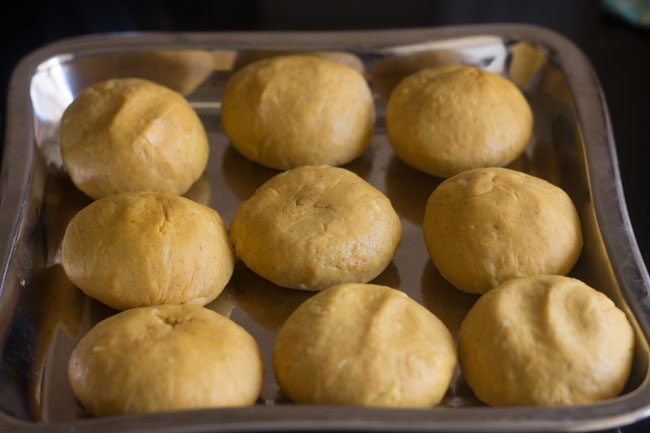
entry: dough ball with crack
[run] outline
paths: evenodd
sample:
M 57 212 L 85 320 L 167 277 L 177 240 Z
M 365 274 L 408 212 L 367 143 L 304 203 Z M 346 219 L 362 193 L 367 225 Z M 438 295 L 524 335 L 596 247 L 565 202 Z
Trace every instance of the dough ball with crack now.
M 402 229 L 400 221 L 389 200 L 378 190 L 350 171 L 328 166 L 305 166 L 276 175 L 260 187 L 251 198 L 240 206 L 232 221 L 230 236 L 237 254 L 253 272 L 280 286 L 310 290 L 321 290 L 336 284 L 346 282 L 368 282 L 381 273 L 389 264 L 401 238 Z
M 342 165 L 360 156 L 368 146 L 371 136 L 374 113 L 372 96 L 364 77 L 352 68 L 313 56 L 282 56 L 252 63 L 232 76 L 226 86 L 221 112 L 223 126 L 234 147 L 245 157 L 268 167 L 278 169 L 289 169 L 301 166 L 317 164 Z
M 481 297 L 470 311 L 462 324 L 459 336 L 459 354 L 464 377 L 479 399 L 493 406 L 589 404 L 618 395 L 622 390 L 629 376 L 633 355 L 634 333 L 624 314 L 604 295 L 578 280 L 560 276 L 534 276 L 511 280 Z
M 147 192 L 117 194 L 95 201 L 77 214 L 67 226 L 62 245 L 62 264 L 70 280 L 88 295 L 113 308 L 122 309 L 161 304 L 207 304 L 220 294 L 231 276 L 234 265 L 234 255 L 224 223 L 216 211 L 180 196 Z
M 386 110 L 386 126 L 391 145 L 399 158 L 412 167 L 438 177 L 450 177 L 464 170 L 482 167 L 506 165 L 522 153 L 531 136 L 533 119 L 531 110 L 525 98 L 513 83 L 502 77 L 473 67 L 455 65 L 426 69 L 407 77 L 392 91 Z
M 572 269 L 578 258 L 582 247 L 581 225 L 574 204 L 564 191 L 544 180 L 517 171 L 501 168 L 485 168 L 466 171 L 444 181 L 434 191 L 428 199 L 423 226 L 425 242 L 433 263 L 444 277 L 459 289 L 471 293 L 483 293 L 512 278 L 541 274 L 565 275 Z
M 65 112 L 61 121 L 60 137 L 63 162 L 74 184 L 87 195 L 95 199 L 116 193 L 138 191 L 150 191 L 180 194 L 185 193 L 204 171 L 207 163 L 209 150 L 205 131 L 199 118 L 187 101 L 179 94 L 167 88 L 146 80 L 130 78 L 108 80 L 89 87 L 79 94 Z
M 456 363 L 456 349 L 452 336 L 443 324 L 430 312 L 402 292 L 388 287 L 368 284 L 341 284 L 323 291 L 306 301 L 294 311 L 279 331 L 273 351 L 273 368 L 280 387 L 293 402 L 313 404 L 333 404 L 388 407 L 430 407 L 440 402 L 449 386 Z
M 68 375 L 75 395 L 87 410 L 98 416 L 122 415 L 168 411 L 253 405 L 260 393 L 263 379 L 263 364 L 258 346 L 253 337 L 237 324 L 213 311 L 198 306 L 182 305 L 166 305 L 133 309 L 108 318 L 99 323 L 84 336 L 72 353 L 68 366 Z

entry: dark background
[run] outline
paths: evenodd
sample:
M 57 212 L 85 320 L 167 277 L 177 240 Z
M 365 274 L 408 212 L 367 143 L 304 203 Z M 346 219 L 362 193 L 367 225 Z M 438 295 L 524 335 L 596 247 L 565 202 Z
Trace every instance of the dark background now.
M 77 0 L 39 1 L 17 0 L 0 8 L 1 49 L 0 76 L 0 137 L 4 137 L 6 93 L 11 71 L 22 56 L 43 45 L 62 38 L 91 33 L 130 31 L 209 31 L 232 30 L 327 30 L 426 27 L 459 24 L 507 22 L 532 23 L 551 28 L 567 36 L 583 50 L 591 60 L 599 76 L 607 98 L 613 125 L 626 199 L 634 230 L 646 264 L 650 262 L 650 208 L 647 195 L 650 166 L 650 145 L 647 134 L 650 128 L 650 30 L 632 26 L 604 9 L 599 2 L 586 0 L 455 0 L 440 1 L 410 0 L 379 0 L 364 2 L 337 0 L 252 0 L 232 1 L 184 0 L 87 1 Z M 650 420 L 622 430 L 626 432 L 650 432 Z

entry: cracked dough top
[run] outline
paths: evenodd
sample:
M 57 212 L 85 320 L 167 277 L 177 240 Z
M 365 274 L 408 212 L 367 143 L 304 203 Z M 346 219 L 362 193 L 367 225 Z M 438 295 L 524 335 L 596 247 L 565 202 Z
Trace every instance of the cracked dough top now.
M 301 166 L 319 164 L 342 165 L 360 156 L 366 149 L 370 141 L 374 119 L 374 108 L 372 96 L 364 77 L 352 68 L 313 56 L 296 55 L 275 57 L 250 64 L 233 75 L 227 83 L 221 110 L 221 117 L 224 129 L 235 148 L 245 157 L 268 167 L 279 169 L 289 169 Z
M 444 277 L 458 288 L 469 293 L 484 293 L 510 278 L 541 274 L 567 274 L 573 267 L 582 249 L 582 234 L 578 214 L 569 196 L 561 189 L 544 180 L 517 171 L 501 168 L 485 168 L 466 171 L 444 181 L 434 191 L 428 199 L 423 226 L 425 241 L 433 263 Z
M 84 406 L 95 415 L 104 416 L 191 409 L 249 405 L 255 402 L 261 390 L 263 378 L 263 367 L 259 349 L 253 337 L 237 324 L 213 311 L 197 306 L 165 305 L 128 310 L 100 322 L 83 337 L 71 355 L 68 367 L 68 373 L 74 393 Z
M 321 290 L 336 284 L 346 282 L 368 282 L 382 272 L 390 262 L 401 238 L 402 229 L 400 221 L 389 200 L 378 190 L 355 174 L 345 169 L 327 166 L 305 166 L 275 176 L 259 188 L 252 197 L 241 205 L 233 218 L 230 235 L 237 254 L 252 271 L 278 285 L 307 290 Z
M 234 264 L 234 256 L 224 223 L 216 211 L 180 196 L 147 192 L 117 194 L 95 201 L 77 214 L 67 226 L 62 245 L 62 264 L 70 280 L 88 295 L 114 308 L 123 309 L 150 305 L 191 303 L 205 305 L 219 295 L 230 278 Z
M 104 81 L 89 87 L 80 93 L 66 110 L 61 121 L 60 139 L 63 162 L 74 184 L 87 195 L 95 199 L 115 193 L 135 191 L 150 191 L 179 194 L 184 194 L 202 174 L 207 164 L 209 150 L 207 137 L 200 119 L 186 100 L 178 93 L 147 80 L 129 78 Z

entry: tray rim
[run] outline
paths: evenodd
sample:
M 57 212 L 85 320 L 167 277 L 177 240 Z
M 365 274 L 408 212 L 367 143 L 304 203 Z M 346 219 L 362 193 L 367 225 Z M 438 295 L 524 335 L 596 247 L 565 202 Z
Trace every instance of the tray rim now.
M 540 26 L 517 24 L 490 24 L 426 28 L 359 31 L 298 32 L 122 33 L 84 36 L 60 40 L 36 50 L 24 57 L 13 71 L 8 92 L 5 142 L 0 179 L 0 312 L 7 297 L 5 284 L 12 255 L 23 223 L 32 175 L 32 164 L 35 154 L 33 116 L 30 100 L 30 84 L 34 71 L 47 60 L 69 54 L 120 52 L 155 48 L 176 49 L 281 48 L 351 48 L 364 49 L 468 36 L 491 35 L 507 38 L 518 38 L 545 46 L 556 60 L 574 97 L 575 107 L 584 142 L 588 181 L 598 224 L 615 276 L 621 287 L 621 292 L 638 322 L 646 341 L 650 341 L 650 303 L 647 298 L 650 279 L 636 242 L 626 207 L 611 124 L 604 95 L 595 72 L 584 54 L 564 36 Z M 321 429 L 440 431 L 579 431 L 608 428 L 628 424 L 650 415 L 650 378 L 648 374 L 641 385 L 630 393 L 598 404 L 565 407 L 467 408 L 460 410 L 440 407 L 424 410 L 369 409 L 356 407 L 291 405 L 263 406 L 86 419 L 62 423 L 41 424 L 14 418 L 0 411 L 0 424 L 18 431 L 69 431 L 84 432 L 121 430 L 125 431 L 150 430 L 169 432 L 191 429 L 195 431 L 259 431 Z

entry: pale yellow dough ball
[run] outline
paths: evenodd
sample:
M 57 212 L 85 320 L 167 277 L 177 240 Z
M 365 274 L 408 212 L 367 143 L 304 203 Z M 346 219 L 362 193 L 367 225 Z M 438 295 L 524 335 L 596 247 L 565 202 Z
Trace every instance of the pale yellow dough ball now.
M 289 169 L 305 165 L 327 164 L 332 165 L 342 165 L 360 156 L 368 146 L 371 136 L 374 113 L 372 96 L 364 77 L 352 68 L 313 56 L 292 55 L 276 57 L 252 63 L 233 75 L 227 83 L 221 109 L 222 126 L 235 148 L 245 157 L 268 167 L 279 169 Z
M 273 352 L 273 367 L 277 382 L 290 399 L 297 403 L 424 408 L 438 404 L 442 399 L 450 383 L 456 362 L 456 349 L 452 336 L 444 325 L 433 314 L 403 293 L 385 286 L 366 284 L 341 284 L 325 290 L 303 303 L 287 320 L 278 333 Z
M 466 171 L 444 181 L 434 191 L 428 199 L 423 226 L 425 243 L 434 264 L 445 278 L 459 289 L 471 293 L 484 293 L 511 278 L 541 274 L 566 274 L 574 267 L 582 248 L 582 235 L 580 221 L 573 202 L 563 190 L 544 180 L 517 171 L 501 168 L 486 168 Z
M 253 337 L 237 324 L 213 311 L 197 306 L 166 305 L 128 310 L 100 322 L 83 337 L 72 353 L 68 366 L 68 375 L 75 395 L 87 410 L 98 416 L 122 415 L 168 411 L 253 405 L 260 394 L 263 380 L 263 364 L 258 346 Z
M 455 65 L 426 69 L 409 76 L 401 81 L 391 94 L 386 110 L 386 124 L 390 142 L 397 156 L 412 167 L 438 177 L 449 177 L 465 170 L 482 167 L 506 165 L 522 153 L 531 136 L 533 119 L 531 110 L 525 98 L 513 83 L 502 77 L 473 67 Z
M 614 397 L 621 392 L 629 375 L 633 356 L 634 332 L 624 314 L 604 295 L 578 280 L 560 276 L 534 276 L 511 280 L 482 296 L 463 321 L 459 335 L 459 356 L 464 377 L 478 398 L 487 403 L 496 406 L 589 404 L 601 400 Z
M 187 101 L 179 94 L 167 88 L 146 80 L 130 78 L 109 80 L 91 86 L 80 93 L 66 110 L 61 121 L 60 137 L 63 162 L 74 184 L 87 195 L 95 199 L 116 193 L 138 191 L 150 191 L 180 194 L 185 193 L 204 171 L 207 163 L 209 150 L 205 131 L 199 118 Z
M 381 273 L 389 264 L 401 239 L 402 229 L 400 221 L 389 200 L 378 190 L 355 174 L 345 169 L 327 166 L 305 166 L 276 175 L 260 187 L 251 198 L 242 204 L 232 220 L 230 235 L 236 253 L 252 271 L 277 285 L 307 290 L 321 290 L 336 284 L 347 282 L 368 282 Z
M 88 295 L 113 308 L 122 309 L 161 304 L 207 304 L 219 295 L 232 275 L 234 264 L 234 255 L 225 226 L 218 213 L 212 209 L 176 195 L 142 192 L 117 194 L 97 200 L 79 212 L 68 225 L 62 244 L 62 264 L 70 280 Z

